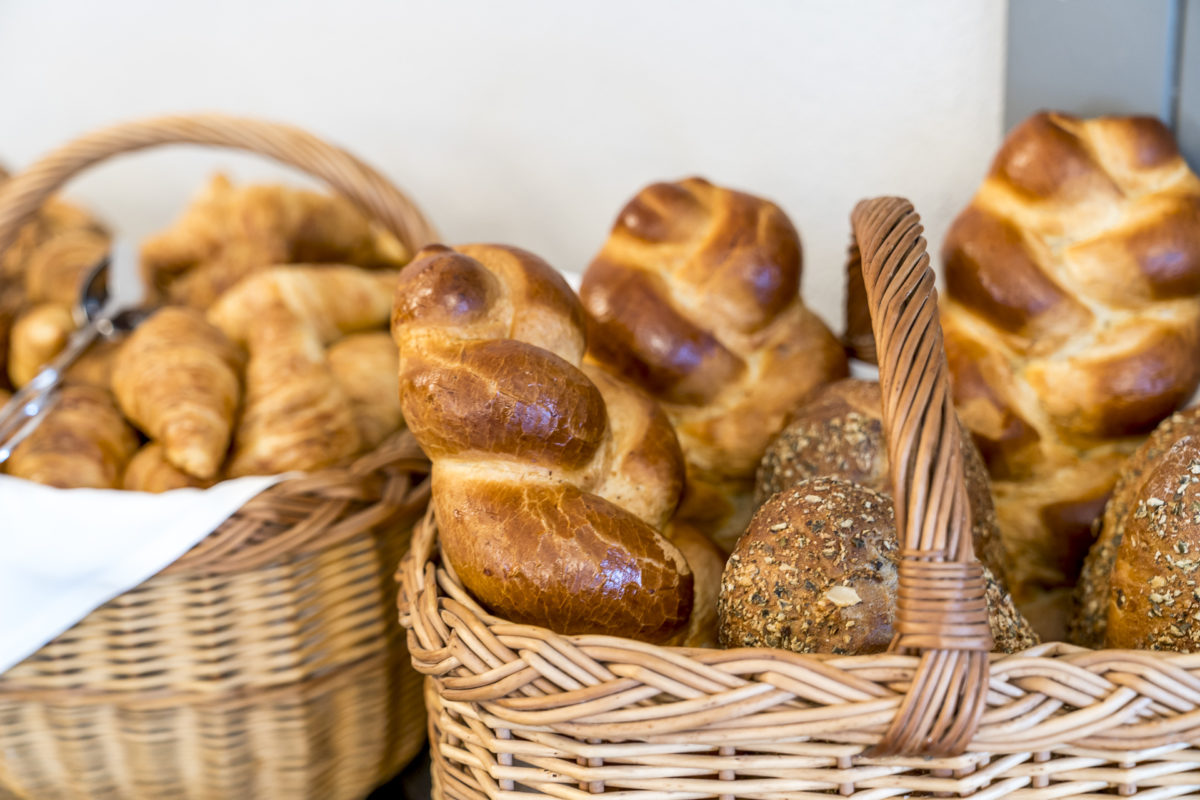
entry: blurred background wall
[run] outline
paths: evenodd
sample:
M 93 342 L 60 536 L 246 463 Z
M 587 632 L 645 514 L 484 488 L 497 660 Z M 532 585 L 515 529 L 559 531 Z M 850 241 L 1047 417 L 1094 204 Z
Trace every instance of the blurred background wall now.
M 805 296 L 833 323 L 840 319 L 841 272 L 851 206 L 864 196 L 898 192 L 915 200 L 934 243 L 977 185 L 1002 134 L 1006 3 L 951 0 L 830 2 L 681 0 L 592 2 L 435 0 L 213 0 L 203 3 L 167 3 L 148 0 L 0 0 L 0 161 L 18 169 L 50 147 L 95 126 L 135 116 L 206 108 L 296 123 L 345 146 L 384 171 L 419 201 L 449 241 L 492 240 L 527 246 L 564 271 L 581 270 L 601 244 L 620 206 L 647 181 L 697 174 L 772 198 L 784 207 L 801 231 L 806 255 Z M 127 235 L 140 236 L 166 224 L 214 168 L 246 180 L 283 174 L 259 161 L 218 152 L 172 150 L 136 156 L 95 170 L 70 190 Z

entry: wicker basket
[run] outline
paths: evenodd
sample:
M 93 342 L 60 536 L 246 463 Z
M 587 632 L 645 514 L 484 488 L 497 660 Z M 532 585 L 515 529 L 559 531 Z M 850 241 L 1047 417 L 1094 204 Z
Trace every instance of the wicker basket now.
M 446 563 L 437 563 L 436 526 L 430 514 L 418 527 L 400 570 L 402 619 L 415 667 L 426 674 L 435 796 L 445 798 L 581 797 L 609 793 L 629 800 L 719 798 L 815 798 L 833 793 L 868 800 L 893 797 L 1052 798 L 1128 795 L 1159 799 L 1200 793 L 1200 655 L 1090 650 L 1050 643 L 1015 655 L 992 655 L 979 569 L 971 548 L 957 427 L 953 421 L 932 276 L 918 218 L 906 200 L 887 198 L 861 203 L 852 217 L 878 344 L 897 516 L 904 543 L 895 641 L 890 653 L 870 656 L 808 656 L 768 649 L 704 650 L 662 647 L 604 636 L 566 636 L 492 617 L 472 599 Z
M 421 677 L 412 671 L 394 612 L 394 569 L 428 500 L 427 463 L 409 433 L 397 434 L 351 464 L 283 482 L 258 495 L 180 560 L 138 587 L 107 603 L 0 678 L 0 797 L 242 800 L 249 798 L 361 798 L 412 758 L 425 740 Z M 21 223 L 73 174 L 109 156 L 155 145 L 182 143 L 228 146 L 260 153 L 319 176 L 414 249 L 434 237 L 419 211 L 383 177 L 348 154 L 298 130 L 264 122 L 207 115 L 164 118 L 118 126 L 85 136 L 49 155 L 0 189 L 0 252 L 7 247 Z

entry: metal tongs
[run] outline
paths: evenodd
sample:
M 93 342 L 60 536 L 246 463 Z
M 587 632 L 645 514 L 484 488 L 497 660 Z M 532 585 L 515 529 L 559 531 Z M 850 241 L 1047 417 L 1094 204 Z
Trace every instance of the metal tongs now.
M 146 307 L 108 308 L 110 297 L 109 275 L 115 265 L 136 265 L 136 253 L 128 242 L 113 240 L 109 253 L 85 275 L 75 306 L 72 311 L 77 328 L 70 336 L 64 349 L 0 409 L 0 463 L 5 462 L 17 446 L 34 431 L 57 401 L 65 372 L 77 360 L 99 339 L 110 340 L 133 330 L 156 309 Z

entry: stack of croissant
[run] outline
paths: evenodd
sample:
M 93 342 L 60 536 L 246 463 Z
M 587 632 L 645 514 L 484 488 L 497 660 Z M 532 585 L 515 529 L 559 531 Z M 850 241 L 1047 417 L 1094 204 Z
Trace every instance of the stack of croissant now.
M 123 340 L 94 347 L 70 373 L 50 413 L 4 464 L 6 473 L 60 488 L 117 488 L 155 492 L 184 487 L 207 487 L 225 478 L 320 469 L 375 447 L 403 426 L 397 394 L 397 354 L 386 331 L 397 271 L 409 258 L 397 240 L 373 226 L 345 200 L 276 186 L 235 187 L 219 175 L 172 228 L 144 242 L 142 271 L 159 308 Z M 26 230 L 4 263 L 10 274 L 23 276 L 28 304 L 51 298 L 18 314 L 8 345 L 8 374 L 18 389 L 61 349 L 74 325 L 70 310 L 82 274 L 104 254 L 108 239 L 85 215 L 52 203 Z

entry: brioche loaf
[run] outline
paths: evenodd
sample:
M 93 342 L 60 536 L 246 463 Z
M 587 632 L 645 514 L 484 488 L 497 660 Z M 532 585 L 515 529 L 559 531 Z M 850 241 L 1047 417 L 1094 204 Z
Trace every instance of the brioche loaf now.
M 757 473 L 756 496 L 759 502 L 806 479 L 821 477 L 836 477 L 878 492 L 889 493 L 892 487 L 882 420 L 882 397 L 878 382 L 853 379 L 844 379 L 818 388 L 766 451 Z M 986 470 L 978 451 L 967 435 L 962 438 L 963 462 L 971 511 L 975 553 L 1003 586 L 1007 568 Z
M 456 247 L 428 246 L 400 273 L 392 319 L 392 333 L 399 350 L 400 401 L 408 426 L 432 462 L 432 498 L 444 555 L 464 584 L 484 606 L 510 620 L 540 625 L 562 633 L 604 633 L 664 642 L 684 631 L 693 601 L 693 576 L 682 553 L 659 532 L 677 507 L 683 479 L 682 453 L 666 416 L 651 399 L 593 365 L 581 366 L 585 348 L 584 309 L 560 275 L 532 253 L 495 244 Z
M 749 519 L 754 471 L 767 445 L 802 399 L 816 386 L 847 374 L 846 359 L 834 335 L 800 300 L 801 248 L 798 233 L 781 209 L 765 200 L 693 178 L 674 183 L 656 183 L 644 189 L 620 212 L 610 236 L 583 276 L 580 296 L 589 315 L 591 354 L 601 363 L 646 389 L 661 403 L 676 428 L 688 463 L 688 495 L 680 515 L 696 521 L 728 548 Z
M 718 605 L 721 643 L 727 647 L 773 647 L 808 653 L 866 654 L 884 651 L 892 641 L 898 589 L 899 547 L 891 498 L 886 494 L 838 478 L 822 477 L 803 481 L 775 495 L 760 507 L 725 566 Z M 1038 640 L 1009 597 L 985 567 L 986 597 L 995 648 L 1010 653 L 1033 645 Z
M 955 403 L 979 445 L 992 475 L 1000 527 L 1011 555 L 1009 581 L 1019 601 L 1045 587 L 1072 585 L 1092 536 L 1092 527 L 1126 457 L 1158 422 L 1185 402 L 1200 381 L 1200 182 L 1180 156 L 1170 132 L 1157 120 L 1145 117 L 1108 117 L 1083 121 L 1063 114 L 1040 113 L 1021 124 L 1007 137 L 978 193 L 948 230 L 942 255 L 945 272 L 942 319 Z

